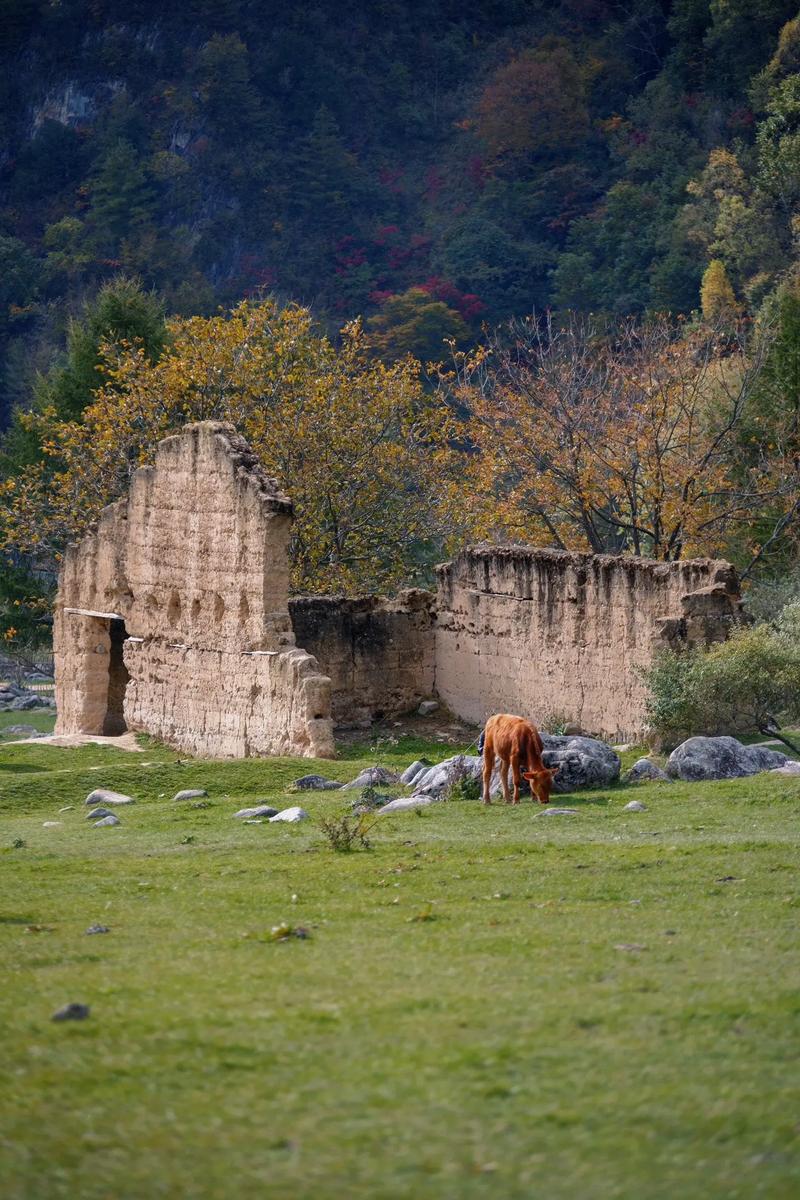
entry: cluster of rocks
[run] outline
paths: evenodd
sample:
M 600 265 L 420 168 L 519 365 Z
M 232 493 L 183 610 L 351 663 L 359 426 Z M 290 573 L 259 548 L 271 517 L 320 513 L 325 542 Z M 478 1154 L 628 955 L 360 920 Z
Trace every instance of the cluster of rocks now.
M 699 736 L 688 739 L 671 752 L 664 769 L 647 757 L 639 759 L 626 774 L 625 783 L 661 781 L 666 782 L 679 781 L 696 782 L 747 777 L 766 771 L 772 771 L 782 774 L 800 774 L 800 763 L 790 759 L 783 753 L 762 745 L 745 745 L 731 736 L 708 737 Z
M 12 683 L 2 683 L 0 687 L 0 711 L 27 711 L 39 708 L 55 708 L 55 700 L 51 697 Z
M 400 774 L 382 766 L 367 767 L 346 785 L 319 775 L 307 775 L 293 782 L 297 790 L 323 790 L 360 791 L 361 795 L 353 800 L 354 812 L 378 807 L 382 813 L 409 811 L 446 799 L 460 783 L 472 783 L 477 797 L 482 786 L 482 759 L 479 755 L 459 754 L 434 765 L 422 758 L 412 763 Z M 761 745 L 747 746 L 730 737 L 695 737 L 688 740 L 671 753 L 665 769 L 648 757 L 640 758 L 625 775 L 624 783 L 694 781 L 743 777 L 767 770 L 783 774 L 800 774 L 800 762 L 795 762 L 782 753 Z M 554 780 L 553 793 L 560 794 L 607 786 L 620 778 L 620 759 L 614 748 L 599 740 L 580 734 L 549 735 L 543 734 L 543 760 L 546 766 L 560 768 Z M 412 790 L 411 794 L 392 798 L 375 792 L 376 787 L 402 787 Z M 503 794 L 497 768 L 492 777 L 490 793 L 494 800 Z M 647 811 L 641 801 L 630 801 L 624 811 L 636 812 Z M 549 806 L 540 813 L 569 814 L 577 811 Z M 527 795 L 529 790 L 523 780 L 521 792 Z

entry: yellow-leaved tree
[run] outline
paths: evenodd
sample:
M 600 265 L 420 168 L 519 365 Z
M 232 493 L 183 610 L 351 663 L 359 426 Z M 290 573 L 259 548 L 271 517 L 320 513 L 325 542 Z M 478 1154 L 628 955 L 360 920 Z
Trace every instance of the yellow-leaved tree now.
M 108 347 L 104 368 L 105 381 L 79 422 L 61 422 L 52 410 L 27 416 L 45 448 L 45 461 L 1 485 L 0 544 L 6 549 L 51 562 L 68 542 L 85 533 L 105 505 L 126 492 L 132 471 L 151 460 L 157 440 L 191 420 L 228 420 L 244 435 L 269 473 L 275 476 L 294 502 L 293 585 L 298 592 L 352 591 L 388 588 L 411 580 L 459 534 L 456 457 L 451 447 L 452 420 L 445 404 L 423 390 L 418 363 L 410 358 L 388 366 L 369 356 L 359 322 L 346 327 L 337 346 L 317 331 L 307 309 L 267 302 L 243 302 L 228 315 L 170 320 L 167 349 L 156 364 L 138 346 Z
M 454 410 L 462 415 L 472 452 L 466 461 L 473 485 L 465 493 L 479 534 L 493 540 L 514 540 L 596 552 L 625 553 L 669 560 L 735 551 L 743 566 L 758 550 L 765 531 L 754 522 L 766 512 L 776 528 L 798 510 L 798 476 L 790 448 L 771 439 L 753 440 L 747 462 L 742 458 L 741 439 L 751 418 L 754 388 L 769 340 L 766 333 L 752 350 L 728 329 L 687 331 L 665 320 L 625 322 L 610 330 L 576 317 L 561 326 L 552 321 L 518 321 L 477 352 L 456 355 L 453 370 L 444 381 Z

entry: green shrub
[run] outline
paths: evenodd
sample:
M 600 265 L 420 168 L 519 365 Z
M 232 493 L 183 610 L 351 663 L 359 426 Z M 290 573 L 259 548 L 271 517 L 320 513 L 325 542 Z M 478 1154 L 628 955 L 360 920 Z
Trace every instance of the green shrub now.
M 715 645 L 705 652 L 662 653 L 644 675 L 649 691 L 647 710 L 652 729 L 668 745 L 694 734 L 715 734 L 740 729 L 774 731 L 786 722 L 800 718 L 800 602 L 785 605 L 777 621 L 738 629 L 728 641 Z

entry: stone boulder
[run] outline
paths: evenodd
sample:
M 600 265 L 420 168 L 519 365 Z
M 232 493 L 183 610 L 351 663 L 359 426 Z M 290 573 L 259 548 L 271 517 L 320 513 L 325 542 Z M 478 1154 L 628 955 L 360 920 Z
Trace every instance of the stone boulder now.
M 402 812 L 411 811 L 426 807 L 443 799 L 443 796 L 423 795 L 416 794 L 409 797 L 401 797 L 393 800 L 382 807 L 379 811 L 381 815 Z
M 279 812 L 268 818 L 269 823 L 296 823 L 309 818 L 309 814 L 299 806 L 292 806 Z
M 636 761 L 625 775 L 623 782 L 630 783 L 650 782 L 655 781 L 672 782 L 670 776 L 660 767 L 646 756 Z
M 341 789 L 342 785 L 339 781 L 330 780 L 323 776 L 316 774 L 310 774 L 293 781 L 293 788 L 300 790 L 337 790 Z
M 106 805 L 121 806 L 133 804 L 136 801 L 131 797 L 111 790 L 99 788 L 92 791 L 86 798 L 85 803 L 88 806 Z
M 787 759 L 786 763 L 779 767 L 774 767 L 770 769 L 770 773 L 793 776 L 800 776 L 800 761 Z
M 355 779 L 346 784 L 341 785 L 342 789 L 350 789 L 379 786 L 390 786 L 400 783 L 399 775 L 386 767 L 376 766 L 362 770 Z
M 554 735 L 543 734 L 543 761 L 548 768 L 559 767 L 559 771 L 553 782 L 553 792 L 562 794 L 590 788 L 607 786 L 619 778 L 621 764 L 619 756 L 604 742 L 584 736 Z
M 410 787 L 415 781 L 419 777 L 432 765 L 427 759 L 421 759 L 414 762 L 401 773 L 400 782 Z
M 482 759 L 478 756 L 456 755 L 422 771 L 413 778 L 415 796 L 426 795 L 438 799 L 442 798 L 452 785 L 461 779 L 480 779 L 482 772 Z
M 690 738 L 677 747 L 670 756 L 667 765 L 667 772 L 673 778 L 691 782 L 745 777 L 778 767 L 782 767 L 787 761 L 786 755 L 762 746 L 746 746 L 731 736 L 707 737 L 700 736 Z

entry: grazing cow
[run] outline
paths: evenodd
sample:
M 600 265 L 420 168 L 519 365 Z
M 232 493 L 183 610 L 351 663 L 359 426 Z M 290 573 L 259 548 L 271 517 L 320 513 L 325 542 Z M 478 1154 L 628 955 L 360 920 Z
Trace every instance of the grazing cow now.
M 519 804 L 520 765 L 527 765 L 528 769 L 522 773 L 541 804 L 549 803 L 553 779 L 558 771 L 558 767 L 551 769 L 545 767 L 542 758 L 543 745 L 538 731 L 534 725 L 521 717 L 507 714 L 496 714 L 488 719 L 479 743 L 483 756 L 483 803 L 491 804 L 490 785 L 496 757 L 500 759 L 500 777 L 505 802 Z M 514 786 L 513 801 L 509 801 L 508 773 L 510 765 Z

